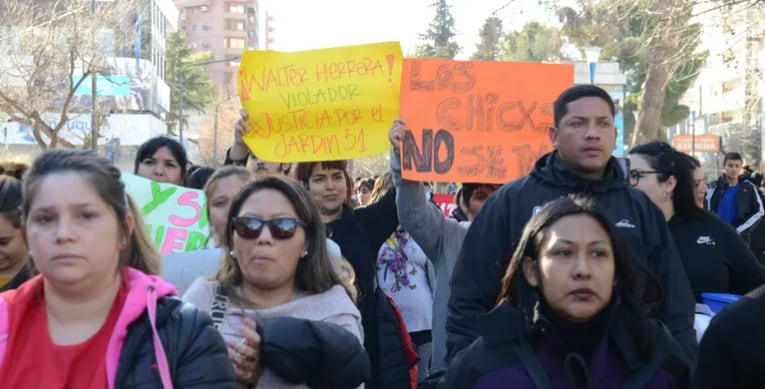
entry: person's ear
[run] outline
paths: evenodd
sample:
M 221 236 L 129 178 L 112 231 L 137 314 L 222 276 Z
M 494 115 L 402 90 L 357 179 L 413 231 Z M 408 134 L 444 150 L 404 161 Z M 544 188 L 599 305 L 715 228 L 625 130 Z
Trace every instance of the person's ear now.
M 666 187 L 666 191 L 671 194 L 675 188 L 677 184 L 677 180 L 675 176 L 671 175 L 664 183 Z
M 536 261 L 529 257 L 524 257 L 522 265 L 524 275 L 529 285 L 533 287 L 538 287 L 539 283 Z
M 127 248 L 131 237 L 135 227 L 135 220 L 133 214 L 127 214 L 125 218 L 125 225 L 126 229 L 123 237 L 120 242 L 119 247 L 121 251 Z
M 548 130 L 548 135 L 550 140 L 553 147 L 557 149 L 558 144 L 557 139 L 558 141 L 558 130 L 555 126 L 550 126 Z

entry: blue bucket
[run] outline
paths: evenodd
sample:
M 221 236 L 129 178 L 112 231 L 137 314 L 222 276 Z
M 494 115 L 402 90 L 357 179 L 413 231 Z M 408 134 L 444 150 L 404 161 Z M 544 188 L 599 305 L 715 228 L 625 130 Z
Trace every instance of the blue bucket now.
M 736 301 L 741 297 L 740 295 L 721 293 L 702 293 L 701 296 L 704 304 L 708 305 L 713 312 L 717 313 L 721 310 L 727 305 Z

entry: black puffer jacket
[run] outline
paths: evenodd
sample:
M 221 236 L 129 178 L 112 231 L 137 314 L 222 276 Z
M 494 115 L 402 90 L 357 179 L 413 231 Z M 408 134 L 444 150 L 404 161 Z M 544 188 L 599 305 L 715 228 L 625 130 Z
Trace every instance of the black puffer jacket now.
M 213 328 L 211 320 L 206 313 L 173 297 L 162 297 L 157 302 L 156 323 L 157 331 L 164 348 L 174 388 L 215 389 L 237 388 L 232 364 L 227 358 L 227 348 L 220 334 Z M 144 312 L 141 317 L 129 326 L 126 341 L 120 355 L 120 360 L 114 387 L 121 389 L 162 389 L 162 385 L 153 347 L 153 333 L 148 314 Z
M 358 339 L 341 326 L 333 323 L 285 317 L 258 320 L 256 328 L 261 338 L 261 356 L 263 364 L 285 380 L 294 384 L 305 384 L 315 389 L 349 389 L 359 387 L 370 375 L 370 364 L 368 356 Z

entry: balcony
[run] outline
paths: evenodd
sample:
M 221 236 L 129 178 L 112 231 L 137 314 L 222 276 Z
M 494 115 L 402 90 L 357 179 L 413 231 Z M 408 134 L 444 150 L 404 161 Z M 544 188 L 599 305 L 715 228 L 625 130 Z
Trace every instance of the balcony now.
M 178 9 L 181 9 L 191 7 L 196 7 L 204 5 L 211 6 L 213 2 L 211 1 L 213 0 L 175 0 L 175 4 Z

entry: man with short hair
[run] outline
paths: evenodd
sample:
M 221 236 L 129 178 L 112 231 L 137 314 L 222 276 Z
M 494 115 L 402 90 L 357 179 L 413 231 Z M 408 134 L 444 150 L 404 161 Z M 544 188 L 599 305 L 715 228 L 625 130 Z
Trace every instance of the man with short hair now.
M 610 155 L 615 147 L 614 103 L 606 91 L 594 85 L 578 85 L 563 91 L 554 104 L 554 126 L 547 131 L 555 150 L 540 158 L 529 175 L 506 184 L 491 196 L 473 222 L 466 236 L 453 272 L 447 324 L 447 346 L 450 359 L 479 336 L 480 317 L 494 307 L 500 292 L 501 280 L 526 223 L 547 202 L 574 193 L 589 195 L 610 218 L 625 239 L 638 269 L 647 269 L 657 277 L 663 288 L 663 300 L 649 312 L 651 317 L 662 321 L 694 360 L 697 346 L 693 325 L 695 300 L 679 256 L 662 213 L 645 194 L 628 186 L 618 161 Z M 658 297 L 659 291 L 646 289 L 648 274 L 636 273 L 639 296 L 647 300 Z
M 760 221 L 765 213 L 757 188 L 752 182 L 741 178 L 741 174 L 743 162 L 741 155 L 735 152 L 725 153 L 723 164 L 723 174 L 709 190 L 706 197 L 708 209 L 715 213 L 723 220 L 735 228 L 745 242 L 749 245 L 751 233 Z

